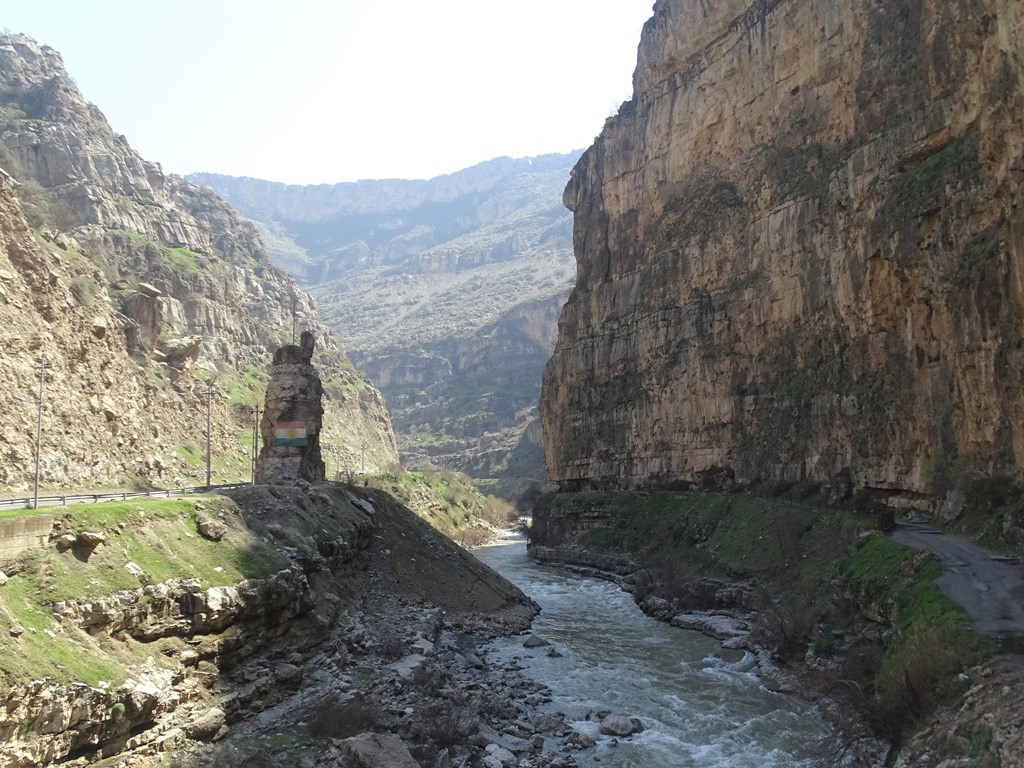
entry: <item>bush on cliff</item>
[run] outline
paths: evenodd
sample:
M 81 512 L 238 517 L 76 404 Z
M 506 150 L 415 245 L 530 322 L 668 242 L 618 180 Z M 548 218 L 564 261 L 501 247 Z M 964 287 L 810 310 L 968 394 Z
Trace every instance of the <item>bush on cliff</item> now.
M 447 537 L 467 547 L 482 543 L 492 537 L 494 528 L 508 528 L 513 526 L 519 517 L 512 505 L 497 497 L 483 494 L 476 489 L 469 477 L 461 473 L 434 469 L 429 469 L 422 472 L 399 471 L 366 476 L 365 484 L 385 491 L 393 496 Z
M 927 552 L 917 552 L 884 537 L 872 537 L 857 542 L 844 560 L 843 571 L 847 590 L 858 611 L 858 617 L 864 632 L 880 639 L 875 660 L 850 678 L 857 682 L 856 696 L 846 695 L 876 730 L 897 745 L 914 723 L 957 694 L 956 675 L 979 661 L 992 650 L 989 641 L 970 630 L 968 613 L 943 594 L 937 583 L 942 570 L 940 563 Z

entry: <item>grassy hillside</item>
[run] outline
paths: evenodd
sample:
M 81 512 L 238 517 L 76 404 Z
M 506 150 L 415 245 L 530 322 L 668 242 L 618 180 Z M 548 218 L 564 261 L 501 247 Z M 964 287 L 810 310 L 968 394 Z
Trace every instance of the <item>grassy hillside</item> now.
M 467 475 L 444 470 L 428 469 L 421 472 L 400 471 L 396 473 L 375 475 L 365 478 L 366 484 L 389 493 L 442 533 L 465 547 L 480 544 L 492 538 L 496 529 L 508 529 L 517 523 L 518 514 L 512 506 L 500 498 L 480 493 Z
M 0 632 L 6 638 L 18 633 L 17 639 L 0 646 L 0 673 L 7 684 L 45 678 L 60 682 L 80 681 L 95 686 L 104 681 L 115 687 L 152 657 L 158 660 L 184 647 L 180 638 L 164 638 L 151 644 L 91 634 L 64 625 L 54 618 L 53 605 L 60 601 L 100 600 L 124 590 L 132 590 L 178 578 L 196 579 L 201 589 L 234 584 L 247 578 L 263 578 L 286 566 L 288 561 L 273 547 L 247 530 L 234 503 L 222 496 L 196 497 L 186 499 L 146 500 L 75 505 L 60 510 L 55 526 L 69 535 L 92 531 L 103 535 L 106 541 L 91 551 L 74 546 L 27 550 L 18 557 L 9 579 L 0 592 Z M 217 542 L 200 535 L 198 521 L 203 517 L 225 521 L 225 535 Z M 24 510 L 2 513 L 3 518 L 33 514 Z

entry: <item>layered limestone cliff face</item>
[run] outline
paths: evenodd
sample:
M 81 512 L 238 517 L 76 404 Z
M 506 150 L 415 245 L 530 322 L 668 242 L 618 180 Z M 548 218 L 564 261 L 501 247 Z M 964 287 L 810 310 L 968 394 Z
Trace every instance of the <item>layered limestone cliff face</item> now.
M 645 487 L 691 478 L 712 466 L 731 467 L 739 479 L 825 479 L 848 466 L 857 485 L 927 493 L 930 469 L 958 457 L 1020 478 L 1024 467 L 1024 159 L 1024 10 L 1008 0 L 866 2 L 837 3 L 820 0 L 658 0 L 641 40 L 632 100 L 623 105 L 575 168 L 564 200 L 575 216 L 576 285 L 561 318 L 556 350 L 545 371 L 541 408 L 548 471 L 564 487 Z
M 215 483 L 247 478 L 250 458 L 244 437 L 252 426 L 252 405 L 260 402 L 273 350 L 308 328 L 321 340 L 317 360 L 328 395 L 324 424 L 335 466 L 360 454 L 383 466 L 398 461 L 394 436 L 380 395 L 357 374 L 319 317 L 313 300 L 270 262 L 257 231 L 211 191 L 162 172 L 158 164 L 142 160 L 93 105 L 86 104 L 55 51 L 20 35 L 0 36 L 0 165 L 14 177 L 0 192 L 1 239 L 9 264 L 3 279 L 21 293 L 3 304 L 10 321 L 0 331 L 8 365 L 0 375 L 0 384 L 24 399 L 13 407 L 16 432 L 0 480 L 10 490 L 26 486 L 33 472 L 33 360 L 42 355 L 51 363 L 43 412 L 48 434 L 40 453 L 43 487 L 92 487 L 122 483 L 129 477 L 164 483 L 198 480 L 204 469 L 198 446 L 205 441 L 205 388 L 213 384 Z

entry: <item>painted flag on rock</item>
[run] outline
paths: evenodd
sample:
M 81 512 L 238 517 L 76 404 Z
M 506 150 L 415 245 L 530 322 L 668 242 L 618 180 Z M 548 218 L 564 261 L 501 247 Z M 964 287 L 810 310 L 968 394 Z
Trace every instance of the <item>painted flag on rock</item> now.
M 275 431 L 274 446 L 307 446 L 307 436 L 305 422 L 299 421 L 278 421 L 275 427 Z

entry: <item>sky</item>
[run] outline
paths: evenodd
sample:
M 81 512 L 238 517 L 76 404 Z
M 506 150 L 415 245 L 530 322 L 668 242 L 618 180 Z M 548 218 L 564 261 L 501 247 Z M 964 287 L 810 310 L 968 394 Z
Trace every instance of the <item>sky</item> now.
M 145 159 L 159 162 L 170 173 L 212 172 L 298 184 L 311 184 L 385 178 L 432 178 L 499 156 L 521 157 L 586 149 L 621 102 L 629 100 L 641 28 L 651 14 L 651 0 L 319 0 L 5 0 L 0 7 L 0 30 L 24 33 L 57 50 L 81 91 Z

